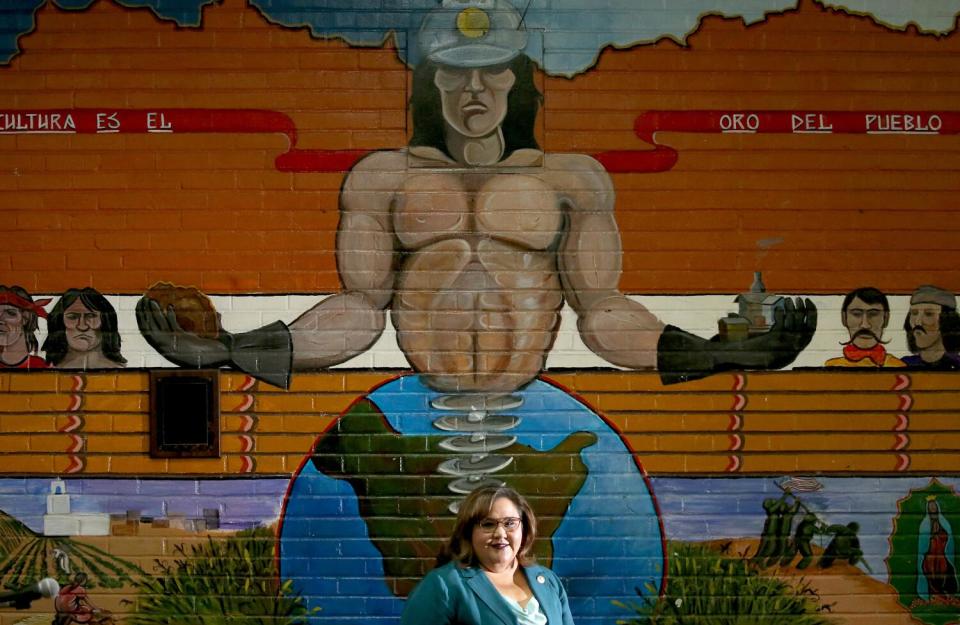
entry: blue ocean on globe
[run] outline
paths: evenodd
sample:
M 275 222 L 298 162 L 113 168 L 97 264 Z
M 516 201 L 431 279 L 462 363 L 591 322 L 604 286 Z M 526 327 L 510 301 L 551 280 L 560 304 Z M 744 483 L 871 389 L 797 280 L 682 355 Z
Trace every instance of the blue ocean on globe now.
M 518 392 L 523 404 L 508 411 L 521 420 L 509 433 L 518 437 L 517 442 L 541 453 L 551 450 L 575 432 L 591 432 L 597 440 L 579 453 L 588 473 L 554 533 L 551 568 L 561 577 L 569 595 L 572 612 L 578 625 L 609 625 L 631 614 L 612 602 L 637 600 L 637 592 L 659 591 L 664 577 L 664 537 L 657 507 L 646 476 L 618 433 L 604 418 L 566 391 L 540 378 Z M 310 619 L 315 624 L 362 622 L 366 625 L 397 625 L 405 599 L 395 596 L 385 578 L 383 561 L 359 512 L 359 502 L 351 483 L 325 475 L 307 460 L 290 482 L 280 526 L 280 577 L 293 582 L 293 591 L 301 594 L 310 608 L 320 608 Z M 403 436 L 449 436 L 433 427 L 434 419 L 444 415 L 430 403 L 442 394 L 425 387 L 415 374 L 394 379 L 370 392 L 365 398 L 379 409 L 390 426 Z

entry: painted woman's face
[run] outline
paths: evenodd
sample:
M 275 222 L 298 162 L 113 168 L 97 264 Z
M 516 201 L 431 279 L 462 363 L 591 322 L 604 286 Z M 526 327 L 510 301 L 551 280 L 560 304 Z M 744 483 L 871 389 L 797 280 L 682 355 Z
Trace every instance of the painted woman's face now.
M 507 97 L 516 79 L 511 69 L 502 67 L 466 69 L 464 68 L 440 67 L 435 74 L 434 83 L 440 92 L 444 119 L 451 128 L 466 137 L 479 138 L 491 134 L 502 124 L 507 112 Z
M 68 346 L 71 351 L 84 352 L 90 352 L 98 349 L 102 341 L 101 325 L 102 321 L 100 313 L 87 308 L 79 298 L 64 310 L 63 318 L 66 331 L 66 338 Z

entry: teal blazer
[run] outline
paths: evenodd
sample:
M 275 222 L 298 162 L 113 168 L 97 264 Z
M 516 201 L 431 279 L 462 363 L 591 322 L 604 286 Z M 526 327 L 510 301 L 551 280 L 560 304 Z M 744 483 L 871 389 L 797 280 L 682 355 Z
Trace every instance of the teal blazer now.
M 516 625 L 516 621 L 505 600 L 479 568 L 463 568 L 452 562 L 431 571 L 417 586 L 408 597 L 401 619 L 401 625 Z M 547 625 L 574 625 L 565 591 L 558 577 L 547 568 L 537 565 L 523 568 L 529 585 L 538 601 L 542 612 L 547 618 Z

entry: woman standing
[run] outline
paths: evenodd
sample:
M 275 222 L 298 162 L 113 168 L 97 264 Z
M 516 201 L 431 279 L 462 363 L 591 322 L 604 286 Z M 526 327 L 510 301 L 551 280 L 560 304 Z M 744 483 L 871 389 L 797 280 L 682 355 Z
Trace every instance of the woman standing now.
M 405 625 L 574 625 L 566 593 L 557 576 L 548 569 L 533 563 L 532 550 L 536 535 L 536 519 L 531 507 L 521 495 L 510 487 L 493 487 L 476 489 L 461 504 L 452 535 L 438 558 L 439 566 L 428 574 L 409 596 L 400 623 Z

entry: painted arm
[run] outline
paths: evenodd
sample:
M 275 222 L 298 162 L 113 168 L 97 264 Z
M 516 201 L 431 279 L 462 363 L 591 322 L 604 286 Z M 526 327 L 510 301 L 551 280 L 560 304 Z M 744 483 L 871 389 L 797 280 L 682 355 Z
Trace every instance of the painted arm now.
M 373 154 L 357 164 L 345 180 L 340 197 L 340 222 L 337 238 L 337 264 L 344 290 L 326 299 L 303 314 L 290 325 L 293 347 L 293 370 L 303 370 L 321 368 L 341 363 L 369 349 L 384 331 L 386 316 L 385 311 L 393 297 L 395 266 L 397 260 L 391 214 L 392 203 L 405 173 L 405 154 L 401 152 L 383 152 Z
M 179 326 L 173 306 L 163 311 L 157 301 L 146 296 L 139 301 L 136 310 L 139 328 L 150 345 L 171 362 L 186 368 L 213 368 L 228 366 L 280 387 L 289 387 L 291 370 L 312 369 L 336 364 L 362 352 L 375 342 L 384 329 L 385 309 L 392 296 L 394 252 L 389 216 L 390 203 L 404 171 L 405 154 L 384 152 L 374 154 L 361 161 L 347 177 L 341 195 L 341 219 L 337 242 L 339 269 L 345 290 L 313 307 L 288 326 L 279 321 L 245 333 L 230 333 L 221 328 L 217 339 L 201 337 Z
M 670 325 L 665 326 L 641 305 L 628 299 L 617 290 L 621 271 L 621 243 L 613 212 L 614 193 L 609 177 L 599 164 L 591 158 L 566 155 L 567 161 L 558 169 L 565 170 L 568 230 L 561 246 L 559 262 L 567 300 L 579 315 L 578 327 L 585 343 L 593 351 L 613 364 L 631 368 L 658 368 L 662 382 L 667 384 L 697 379 L 720 371 L 744 369 L 778 369 L 789 365 L 812 339 L 817 323 L 817 307 L 808 299 L 785 300 L 775 311 L 773 327 L 764 334 L 739 341 L 725 341 L 716 336 L 707 340 Z
M 559 267 L 565 298 L 578 315 L 578 331 L 588 348 L 612 364 L 635 369 L 653 369 L 657 363 L 657 344 L 664 325 L 642 305 L 628 298 L 619 291 L 622 251 L 620 236 L 613 212 L 614 192 L 609 176 L 597 162 L 590 158 L 576 155 L 560 155 L 548 161 L 548 166 L 562 183 L 567 222 L 567 228 L 559 250 Z

